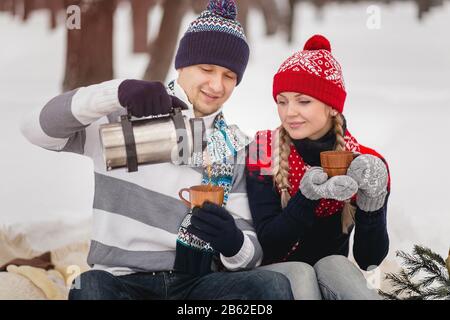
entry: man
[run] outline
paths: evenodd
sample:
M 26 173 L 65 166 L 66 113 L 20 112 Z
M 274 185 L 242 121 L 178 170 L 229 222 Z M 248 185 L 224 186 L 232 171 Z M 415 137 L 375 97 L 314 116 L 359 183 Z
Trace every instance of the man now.
M 54 98 L 36 114 L 30 114 L 23 122 L 22 131 L 31 143 L 50 150 L 80 153 L 93 159 L 95 172 L 94 223 L 88 262 L 93 269 L 80 275 L 80 288 L 71 290 L 69 299 L 292 299 L 289 281 L 281 274 L 265 270 L 244 270 L 256 268 L 262 260 L 262 251 L 253 228 L 245 190 L 244 163 L 243 159 L 246 143 L 236 127 L 227 125 L 221 111 L 223 106 L 241 80 L 248 61 L 249 50 L 241 25 L 235 20 L 236 8 L 233 1 L 211 1 L 207 9 L 191 24 L 180 42 L 175 63 L 179 77 L 165 88 L 161 83 L 135 80 L 114 80 L 70 91 Z M 210 168 L 204 158 L 198 167 L 165 163 L 141 166 L 138 172 L 129 173 L 124 169 L 106 171 L 101 152 L 98 130 L 100 124 L 117 121 L 119 115 L 129 113 L 135 117 L 168 114 L 173 107 L 183 108 L 183 116 L 201 118 L 207 130 L 205 152 Z M 223 186 L 225 193 L 223 207 L 208 203 L 190 212 L 178 198 L 178 192 L 181 188 L 208 183 Z

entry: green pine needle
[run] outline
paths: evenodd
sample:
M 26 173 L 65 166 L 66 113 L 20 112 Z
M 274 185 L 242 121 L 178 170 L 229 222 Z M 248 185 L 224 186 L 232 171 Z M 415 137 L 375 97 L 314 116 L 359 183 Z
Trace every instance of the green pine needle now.
M 385 298 L 391 300 L 432 300 L 437 299 L 450 300 L 450 277 L 443 258 L 426 247 L 415 245 L 412 255 L 398 250 L 395 254 L 403 260 L 401 264 L 403 267 L 398 274 L 390 273 L 386 273 L 386 279 L 392 284 L 393 292 L 385 292 L 379 290 L 380 295 Z M 416 282 L 413 281 L 413 277 L 417 276 L 422 271 L 424 274 L 423 278 Z

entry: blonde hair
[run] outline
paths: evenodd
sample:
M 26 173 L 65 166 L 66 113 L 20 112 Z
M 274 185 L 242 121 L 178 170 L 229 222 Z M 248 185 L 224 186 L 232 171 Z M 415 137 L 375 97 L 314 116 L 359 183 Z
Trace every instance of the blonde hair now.
M 282 208 L 285 208 L 290 198 L 289 190 L 291 187 L 289 183 L 289 163 L 288 159 L 290 152 L 291 143 L 292 143 L 289 135 L 282 125 L 275 131 L 275 136 L 273 140 L 275 144 L 273 152 L 274 156 L 273 178 L 275 186 L 280 190 L 281 194 L 281 202 Z
M 290 150 L 292 142 L 288 133 L 282 125 L 275 131 L 274 148 L 273 152 L 274 156 L 273 177 L 274 184 L 281 191 L 281 204 L 282 208 L 286 207 L 290 197 L 289 191 L 291 187 L 289 183 L 289 160 Z M 336 136 L 336 142 L 334 148 L 337 151 L 345 151 L 344 128 L 343 129 L 344 121 L 342 114 L 338 113 L 337 115 L 332 117 L 333 121 L 333 130 Z M 349 201 L 345 201 L 342 216 L 342 220 L 343 232 L 347 233 L 346 231 L 351 224 L 350 217 L 353 221 L 354 213 L 356 208 L 351 205 Z

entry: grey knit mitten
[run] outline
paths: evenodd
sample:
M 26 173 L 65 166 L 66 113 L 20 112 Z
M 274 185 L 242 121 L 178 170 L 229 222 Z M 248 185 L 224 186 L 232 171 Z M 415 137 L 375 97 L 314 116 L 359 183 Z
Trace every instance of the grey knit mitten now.
M 357 206 L 364 211 L 369 212 L 378 210 L 383 206 L 387 192 L 388 176 L 387 167 L 381 159 L 372 155 L 365 154 L 359 156 L 352 161 L 347 172 L 347 175 L 353 178 L 358 183 Z
M 344 175 L 335 176 L 329 179 L 328 176 L 321 167 L 312 167 L 306 171 L 300 183 L 300 190 L 305 197 L 311 200 L 316 200 L 324 198 L 327 199 L 332 199 L 342 201 L 349 199 L 358 191 L 358 184 L 351 177 Z

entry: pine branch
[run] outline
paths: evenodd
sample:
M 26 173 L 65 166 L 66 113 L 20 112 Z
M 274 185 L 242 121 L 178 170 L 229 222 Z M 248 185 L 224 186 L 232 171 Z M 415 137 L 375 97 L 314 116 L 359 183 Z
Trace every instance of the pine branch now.
M 404 300 L 399 297 L 393 294 L 379 290 L 378 293 L 381 297 L 386 299 L 387 300 Z
M 444 260 L 439 254 L 435 253 L 430 249 L 426 247 L 418 246 L 420 245 L 415 245 L 413 250 L 413 254 L 417 255 L 422 257 L 422 256 L 426 257 L 430 260 L 434 261 L 444 268 L 445 268 L 445 262 Z
M 429 286 L 433 284 L 437 279 L 441 278 L 440 276 L 436 275 L 431 275 L 433 276 L 426 277 L 421 280 L 417 283 L 420 288 L 424 288 Z
M 398 275 L 391 273 L 386 274 L 386 279 L 390 281 L 391 282 L 394 289 L 393 294 L 398 296 L 404 293 L 408 293 L 411 297 L 412 293 L 419 295 L 423 294 L 422 293 L 419 286 L 418 286 L 412 282 L 411 281 L 406 272 L 402 269 Z
M 433 276 L 428 277 L 424 282 L 426 286 L 431 285 L 435 281 L 436 281 L 442 284 L 446 283 L 449 278 L 448 277 L 447 271 L 445 267 L 445 262 L 443 258 L 439 255 L 433 252 L 428 248 L 416 245 L 413 250 L 414 254 L 419 256 L 421 260 L 423 265 L 422 270 L 423 270 Z M 430 280 L 434 278 L 433 282 Z
M 443 276 L 441 268 L 437 265 L 436 264 L 434 261 L 430 260 L 426 257 L 421 256 L 420 258 L 422 261 L 423 267 L 422 265 L 422 270 L 430 274 L 434 274 L 438 275 L 442 277 Z
M 449 251 L 448 256 L 445 262 L 446 267 L 449 278 L 450 281 L 450 248 Z
M 417 245 L 414 245 L 413 255 L 408 254 L 402 251 L 397 251 L 397 256 L 402 258 L 405 261 L 401 264 L 407 269 L 408 276 L 412 278 L 416 275 L 421 271 L 423 271 L 432 276 L 430 276 L 420 283 L 421 285 L 426 286 L 431 285 L 435 281 L 444 284 L 448 279 L 446 276 L 445 262 L 441 256 L 433 252 L 428 248 Z
M 398 274 L 388 273 L 385 278 L 392 284 L 393 292 L 384 292 L 379 290 L 380 295 L 391 300 L 424 300 L 439 299 L 450 300 L 450 276 L 444 259 L 439 255 L 433 252 L 428 248 L 415 244 L 412 255 L 401 251 L 397 251 L 396 256 L 402 258 L 402 268 Z M 417 275 L 421 270 L 426 274 L 417 282 L 413 282 L 413 277 Z M 450 266 L 450 255 L 447 262 Z M 439 284 L 438 286 L 433 284 Z
M 450 300 L 450 287 L 438 287 L 436 288 L 431 288 L 424 290 L 424 296 L 427 299 L 433 300 L 438 299 Z
M 417 258 L 405 252 L 401 251 L 396 251 L 396 256 L 401 258 L 404 261 L 400 264 L 403 266 L 407 269 L 409 278 L 410 277 L 414 277 L 420 270 L 422 266 L 422 265 L 421 261 Z

